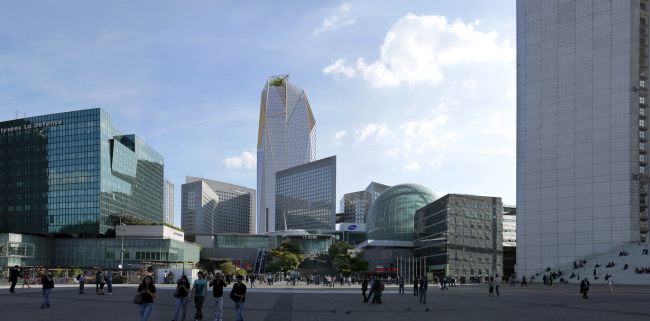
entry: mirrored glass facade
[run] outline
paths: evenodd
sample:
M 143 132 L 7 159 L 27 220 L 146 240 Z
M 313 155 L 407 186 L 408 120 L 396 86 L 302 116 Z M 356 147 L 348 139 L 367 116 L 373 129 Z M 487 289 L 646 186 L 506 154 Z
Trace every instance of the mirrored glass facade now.
M 91 239 L 63 238 L 50 238 L 17 234 L 1 233 L 0 238 L 0 266 L 49 266 L 68 267 L 72 266 L 87 267 L 108 267 L 117 269 L 121 261 L 120 251 L 122 244 L 122 239 L 98 238 Z M 196 246 L 188 243 L 167 239 L 128 239 L 124 238 L 124 263 L 126 269 L 137 269 L 143 266 L 143 262 L 171 263 L 182 262 L 198 262 L 200 249 Z
M 108 219 L 111 214 L 127 214 L 146 221 L 163 221 L 163 158 L 136 135 L 124 135 L 111 126 L 111 116 L 100 108 L 76 111 L 0 122 L 0 232 L 49 235 L 54 234 L 103 234 L 112 233 L 113 223 Z
M 290 83 L 288 75 L 270 77 L 264 87 L 261 95 L 259 128 L 257 150 L 257 234 L 276 230 L 275 195 L 276 181 L 276 172 L 314 161 L 316 157 L 316 123 L 304 90 Z
M 502 205 L 501 198 L 470 195 L 448 194 L 422 208 L 417 210 L 414 220 L 415 226 L 415 257 L 425 259 L 427 271 L 441 274 L 458 276 L 497 275 L 503 275 L 503 238 Z
M 432 190 L 424 186 L 416 184 L 400 184 L 392 187 L 381 193 L 373 203 L 369 211 L 366 223 L 368 240 L 410 241 L 414 241 L 413 230 L 413 219 L 417 210 L 432 202 L 438 198 Z
M 326 158 L 277 172 L 276 181 L 276 211 L 275 226 L 277 230 L 310 229 L 334 229 L 336 221 L 336 156 Z

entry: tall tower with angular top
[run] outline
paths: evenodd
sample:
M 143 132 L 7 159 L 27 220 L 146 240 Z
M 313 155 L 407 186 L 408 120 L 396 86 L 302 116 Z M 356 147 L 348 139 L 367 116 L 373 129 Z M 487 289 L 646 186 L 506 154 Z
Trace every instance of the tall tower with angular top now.
M 275 198 L 276 172 L 316 160 L 316 123 L 304 90 L 294 85 L 289 82 L 289 74 L 269 77 L 261 94 L 259 130 L 257 148 L 257 234 L 276 230 L 275 223 Z

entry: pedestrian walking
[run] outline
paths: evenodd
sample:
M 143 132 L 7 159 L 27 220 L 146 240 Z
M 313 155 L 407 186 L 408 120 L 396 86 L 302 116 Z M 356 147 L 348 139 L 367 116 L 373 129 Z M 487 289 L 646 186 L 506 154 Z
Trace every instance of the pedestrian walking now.
M 398 279 L 398 283 L 399 289 L 398 293 L 400 294 L 404 294 L 404 280 L 403 276 L 400 276 Z
M 528 286 L 527 282 L 526 284 L 526 279 L 524 275 L 522 278 L 522 283 L 521 287 L 523 287 L 525 284 L 527 288 Z
M 176 290 L 174 294 L 176 297 L 176 304 L 174 317 L 173 321 L 178 321 L 178 313 L 182 307 L 182 319 L 180 320 L 185 320 L 186 314 L 186 310 L 188 302 L 188 295 L 190 292 L 191 285 L 189 283 L 187 276 L 183 275 L 182 276 L 177 286 Z
M 580 293 L 584 294 L 583 295 L 583 299 L 588 299 L 587 293 L 589 290 L 590 283 L 588 282 L 588 278 L 586 277 L 581 281 L 580 288 Z
M 492 277 L 488 277 L 487 282 L 486 282 L 489 289 L 489 293 L 488 297 L 494 297 L 494 293 L 493 295 L 494 289 L 494 278 Z
M 242 279 L 243 279 L 241 275 L 237 275 L 237 283 L 233 285 L 233 287 L 230 294 L 230 298 L 234 301 L 235 305 L 235 310 L 237 314 L 236 321 L 243 321 L 242 312 L 243 314 L 243 309 L 245 301 L 246 287 L 244 283 L 243 285 Z
M 87 271 L 84 271 L 79 277 L 79 294 L 85 294 L 85 292 L 83 292 L 85 284 L 86 279 L 86 275 Z
M 48 269 L 46 268 L 44 271 L 44 273 L 41 281 L 42 285 L 42 292 L 43 300 L 41 305 L 41 309 L 48 308 L 50 308 L 50 304 L 49 297 L 51 292 L 54 287 L 54 281 L 50 274 Z
M 110 268 L 107 268 L 107 272 L 105 276 L 105 278 L 107 286 L 108 294 L 111 295 L 112 293 L 112 292 L 113 273 Z
M 501 278 L 500 280 L 499 275 L 496 275 L 496 277 L 494 281 L 495 291 L 496 289 L 496 295 L 499 296 L 500 296 L 499 289 L 501 281 Z
M 387 282 L 390 287 L 391 284 L 391 276 L 388 276 L 387 278 Z
M 163 276 L 163 284 L 167 284 L 167 278 L 168 274 L 167 271 L 164 271 Z
M 15 265 L 13 269 L 10 271 L 10 275 L 9 280 L 11 283 L 10 289 L 10 293 L 15 293 L 15 287 L 17 282 L 19 278 L 21 278 L 19 267 L 18 265 Z
M 204 278 L 203 272 L 199 271 L 198 274 L 198 279 L 194 281 L 192 292 L 190 300 L 194 300 L 196 310 L 195 317 L 196 321 L 203 319 L 202 308 L 203 304 L 206 299 L 207 282 Z
M 613 283 L 613 277 L 611 276 L 609 276 L 608 280 L 609 290 L 610 288 L 609 292 L 613 292 L 613 287 L 612 289 Z
M 102 272 L 100 268 L 98 271 L 99 279 L 99 292 L 96 294 L 100 295 L 104 295 L 104 289 L 106 282 L 106 278 L 103 272 Z
M 418 290 L 418 277 L 416 276 L 417 277 L 413 278 L 414 291 L 414 296 L 418 296 L 419 295 Z
M 227 286 L 222 277 L 220 273 L 216 273 L 210 282 L 208 286 L 213 287 L 213 295 L 214 317 L 214 321 L 222 321 L 223 309 L 223 288 Z
M 419 297 L 421 303 L 426 304 L 426 295 L 428 287 L 427 277 L 423 277 L 420 281 L 419 293 L 420 293 Z
M 373 297 L 372 304 L 376 303 L 380 304 L 382 303 L 381 298 L 382 293 L 383 289 L 383 285 L 379 279 L 375 279 L 374 285 L 373 285 L 372 289 L 372 293 Z
M 254 283 L 255 279 L 255 276 L 253 275 L 252 274 L 250 278 L 251 288 L 255 287 Z
M 24 288 L 25 283 L 26 284 L 28 285 L 28 289 L 30 289 L 30 279 L 29 272 L 25 272 L 24 274 L 23 283 L 21 288 L 25 289 Z
M 100 270 L 97 268 L 95 268 L 94 271 L 95 280 L 96 288 L 96 293 L 99 294 L 100 276 Z
M 149 275 L 147 275 L 139 286 L 136 295 L 142 297 L 142 301 L 139 305 L 139 309 L 141 317 L 141 321 L 147 321 L 149 316 L 152 311 L 153 307 L 153 300 L 156 296 L 156 288 L 153 282 L 153 278 Z
M 362 283 L 362 293 L 364 300 L 363 302 L 366 303 L 368 302 L 368 298 L 366 295 L 366 293 L 368 289 L 369 281 L 367 277 L 366 275 Z

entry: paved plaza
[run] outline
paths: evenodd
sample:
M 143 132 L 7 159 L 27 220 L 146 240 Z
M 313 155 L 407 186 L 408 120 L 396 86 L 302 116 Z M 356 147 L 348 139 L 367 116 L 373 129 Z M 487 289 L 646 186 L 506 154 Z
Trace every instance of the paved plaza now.
M 398 295 L 396 287 L 388 287 L 382 298 L 384 304 L 363 303 L 359 286 L 327 288 L 320 286 L 304 286 L 286 287 L 283 283 L 271 287 L 262 285 L 248 292 L 243 320 L 250 321 L 283 321 L 386 320 L 395 321 L 418 320 L 597 320 L 648 320 L 650 313 L 647 304 L 648 287 L 617 285 L 613 294 L 603 285 L 592 286 L 589 300 L 581 299 L 578 284 L 546 286 L 536 284 L 528 288 L 501 286 L 501 297 L 487 297 L 487 289 L 484 284 L 459 286 L 443 292 L 432 285 L 428 292 L 426 305 L 418 303 L 409 286 L 405 295 Z M 0 286 L 0 320 L 140 320 L 138 307 L 131 302 L 136 291 L 135 285 L 118 285 L 114 287 L 114 294 L 101 296 L 95 294 L 94 286 L 87 286 L 85 295 L 78 294 L 75 287 L 57 285 L 51 295 L 50 300 L 52 305 L 51 309 L 40 309 L 41 297 L 40 288 L 22 289 L 18 286 L 15 294 L 10 294 L 6 283 Z M 172 320 L 175 304 L 172 287 L 159 284 L 153 311 L 149 321 Z M 236 320 L 232 301 L 226 297 L 224 303 L 224 321 Z M 212 302 L 207 301 L 204 308 L 205 321 L 212 320 Z M 193 320 L 195 310 L 193 303 L 188 303 L 187 320 Z

